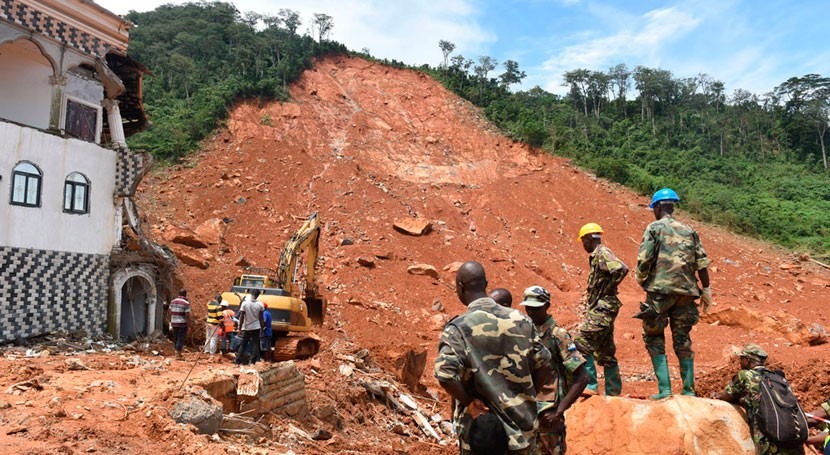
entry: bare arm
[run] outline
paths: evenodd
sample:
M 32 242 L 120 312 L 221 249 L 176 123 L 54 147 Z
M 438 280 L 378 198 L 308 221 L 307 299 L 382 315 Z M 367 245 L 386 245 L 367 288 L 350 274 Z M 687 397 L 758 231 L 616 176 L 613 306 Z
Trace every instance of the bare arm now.
M 724 391 L 720 392 L 715 392 L 710 396 L 714 399 L 730 402 L 734 403 L 736 401 L 734 397 Z
M 708 270 L 708 268 L 704 268 L 699 270 L 698 271 L 698 275 L 701 282 L 701 287 L 704 288 L 708 288 L 710 285 L 710 280 Z
M 551 378 L 552 373 L 549 367 L 542 368 L 538 368 L 532 373 L 532 377 L 535 390 L 537 394 L 541 392 L 543 386 L 549 382 Z

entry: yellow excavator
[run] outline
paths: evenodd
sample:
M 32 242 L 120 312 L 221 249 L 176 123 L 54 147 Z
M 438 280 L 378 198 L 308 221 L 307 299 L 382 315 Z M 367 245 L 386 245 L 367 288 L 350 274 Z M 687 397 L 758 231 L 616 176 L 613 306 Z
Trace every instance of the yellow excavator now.
M 237 311 L 242 299 L 254 289 L 259 289 L 261 293 L 258 300 L 266 304 L 272 316 L 273 344 L 273 360 L 278 361 L 313 357 L 319 350 L 319 339 L 312 334 L 312 325 L 322 325 L 326 310 L 326 301 L 318 293 L 315 277 L 315 269 L 318 257 L 318 247 L 320 231 L 319 221 L 316 211 L 288 241 L 281 253 L 279 265 L 275 276 L 267 275 L 268 269 L 249 269 L 240 276 L 235 278 L 230 291 L 222 293 L 222 298 L 229 302 L 231 308 Z M 304 252 L 306 253 L 304 279 L 298 281 L 299 257 Z M 255 274 L 264 270 L 265 274 Z

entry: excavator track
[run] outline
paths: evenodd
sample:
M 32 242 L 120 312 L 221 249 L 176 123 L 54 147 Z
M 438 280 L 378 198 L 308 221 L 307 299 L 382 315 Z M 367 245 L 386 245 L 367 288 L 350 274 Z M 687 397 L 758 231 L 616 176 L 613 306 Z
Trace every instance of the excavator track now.
M 300 360 L 312 357 L 319 352 L 320 340 L 315 337 L 307 336 L 285 336 L 277 338 L 274 345 L 273 358 L 274 361 L 283 361 L 296 359 Z

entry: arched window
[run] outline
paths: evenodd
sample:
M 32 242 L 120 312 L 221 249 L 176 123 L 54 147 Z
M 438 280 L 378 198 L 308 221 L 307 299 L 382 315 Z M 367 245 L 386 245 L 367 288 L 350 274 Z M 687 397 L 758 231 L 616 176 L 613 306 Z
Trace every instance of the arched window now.
M 65 182 L 64 203 L 64 213 L 83 214 L 88 213 L 89 209 L 89 190 L 90 184 L 88 179 L 81 173 L 74 172 L 68 175 Z
M 31 163 L 27 162 L 20 162 L 13 170 L 11 199 L 10 203 L 14 205 L 18 205 L 30 207 L 39 207 L 40 203 L 42 175 L 39 169 Z

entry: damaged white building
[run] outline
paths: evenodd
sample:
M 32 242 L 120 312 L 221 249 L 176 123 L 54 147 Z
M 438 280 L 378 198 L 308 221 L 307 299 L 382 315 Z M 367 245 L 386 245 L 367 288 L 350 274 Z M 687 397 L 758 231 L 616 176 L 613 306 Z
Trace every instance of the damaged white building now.
M 162 323 L 162 299 L 168 298 L 171 256 L 144 236 L 132 199 L 139 181 L 153 163 L 149 154 L 129 151 L 125 138 L 145 128 L 147 121 L 142 105 L 142 75 L 148 71 L 127 55 L 130 23 L 89 0 L 0 0 L 0 342 L 52 333 L 85 331 L 90 337 L 108 332 L 117 337 L 136 338 L 159 331 Z

